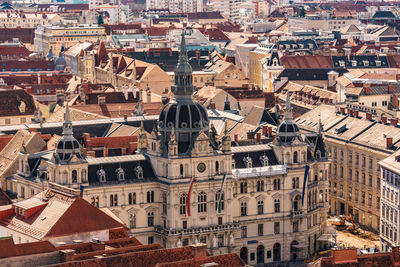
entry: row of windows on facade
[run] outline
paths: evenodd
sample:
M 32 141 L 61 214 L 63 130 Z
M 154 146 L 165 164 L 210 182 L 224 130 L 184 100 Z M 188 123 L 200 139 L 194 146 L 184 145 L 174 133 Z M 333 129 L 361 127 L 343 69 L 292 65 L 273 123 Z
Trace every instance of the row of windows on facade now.
M 398 193 L 393 190 L 392 191 L 389 187 L 383 186 L 382 191 L 382 199 L 390 200 L 393 204 L 398 204 L 399 202 L 399 200 Z
M 253 159 L 249 156 L 243 158 L 243 162 L 245 163 L 246 168 L 252 168 L 253 166 Z M 268 166 L 269 166 L 269 160 L 267 156 L 264 155 L 260 157 L 260 161 L 263 167 Z M 232 160 L 232 169 L 235 169 L 236 167 L 236 162 L 233 158 Z
M 318 214 L 314 214 L 313 217 L 308 219 L 308 228 L 311 228 L 311 225 L 314 226 L 318 224 L 317 215 Z M 274 222 L 274 227 L 273 225 L 274 233 L 275 234 L 281 234 L 281 222 Z M 241 226 L 241 238 L 245 238 L 249 237 L 248 234 L 248 227 L 246 226 Z M 299 230 L 300 222 L 296 220 L 297 221 L 293 221 L 292 226 L 292 232 L 298 232 Z M 258 224 L 257 227 L 258 230 L 257 233 L 258 236 L 263 236 L 264 234 L 264 224 Z
M 400 185 L 400 175 L 396 174 L 385 169 L 383 169 L 382 178 L 385 181 L 393 185 L 398 186 Z
M 382 235 L 388 239 L 396 243 L 397 243 L 397 228 L 394 230 L 385 225 L 382 224 L 381 229 L 381 235 Z
M 356 202 L 360 201 L 359 200 L 359 189 L 355 189 L 354 192 L 354 200 L 353 197 L 353 191 L 352 187 L 349 187 L 348 190 L 348 198 L 350 201 L 353 200 Z M 366 204 L 366 192 L 362 191 L 361 194 L 361 202 L 362 204 Z M 373 206 L 372 199 L 373 198 L 372 194 L 368 194 L 368 204 L 371 208 Z M 339 197 L 343 197 L 344 196 L 343 189 L 343 185 L 340 184 L 339 191 Z M 376 208 L 379 209 L 380 209 L 380 198 L 381 197 L 377 196 L 376 201 Z M 333 194 L 336 195 L 337 193 L 336 187 L 336 183 L 334 183 L 333 188 Z
M 197 197 L 197 211 L 200 213 L 207 212 L 207 193 L 205 192 L 200 192 Z M 187 201 L 187 197 L 188 197 L 187 193 L 184 193 L 180 195 L 179 204 L 179 209 L 180 215 L 186 215 L 187 211 L 187 206 L 186 208 Z M 218 210 L 218 206 L 220 202 L 220 206 L 221 210 L 224 210 L 224 192 L 222 192 L 222 195 L 220 190 L 218 190 L 215 195 L 215 210 Z
M 30 168 L 27 162 L 22 159 L 20 161 L 20 170 L 24 172 L 28 173 L 30 172 Z M 77 183 L 78 181 L 78 171 L 76 170 L 72 170 L 71 175 L 71 182 L 73 183 Z M 84 169 L 82 170 L 81 171 L 81 181 L 85 181 L 87 177 L 87 173 L 85 169 Z M 65 171 L 61 174 L 63 179 L 66 183 L 68 179 L 68 173 L 69 172 Z M 49 176 L 49 172 L 47 171 L 46 171 L 42 174 L 44 174 L 46 180 L 50 178 Z M 54 169 L 53 172 L 53 180 L 55 179 L 56 175 L 56 169 Z
M 121 181 L 125 180 L 125 171 L 120 167 L 115 170 L 115 174 L 118 180 Z M 97 174 L 100 182 L 106 182 L 106 172 L 101 167 L 101 169 L 97 171 Z M 142 179 L 143 177 L 143 169 L 141 166 L 137 166 L 136 168 L 135 166 L 135 171 L 137 178 Z
M 118 194 L 111 194 L 109 197 L 109 206 L 118 206 Z M 134 193 L 129 193 L 128 196 L 128 205 L 133 205 L 137 203 L 136 195 L 135 191 Z M 154 203 L 155 201 L 154 195 L 154 191 L 147 191 L 146 195 L 146 199 L 147 203 Z M 97 196 L 92 196 L 91 199 L 91 204 L 97 207 L 99 207 L 99 197 Z M 165 202 L 166 204 L 166 195 L 165 191 L 162 195 L 163 203 Z
M 388 222 L 393 223 L 397 225 L 398 219 L 398 211 L 389 206 L 385 204 L 383 204 L 381 214 L 382 218 L 386 219 Z
M 354 174 L 354 181 L 362 184 L 367 185 L 366 180 L 366 174 L 364 173 L 361 174 L 361 178 L 360 176 L 360 172 L 359 171 L 355 171 Z M 370 173 L 368 176 L 368 185 L 371 187 L 373 187 L 373 177 Z M 343 166 L 340 166 L 339 171 L 339 176 L 340 178 L 344 178 L 344 170 Z M 351 169 L 349 169 L 348 174 L 348 180 L 351 181 L 353 180 L 353 170 Z M 333 173 L 335 177 L 338 176 L 337 171 L 337 166 L 338 165 L 334 164 L 332 165 L 333 171 Z M 376 178 L 377 188 L 380 188 L 380 180 L 379 176 Z
M 265 187 L 264 182 L 263 180 L 258 180 L 256 184 L 256 191 L 259 192 L 263 192 L 265 191 Z M 295 177 L 293 178 L 292 179 L 292 189 L 296 189 L 300 188 L 300 182 L 299 177 Z M 240 192 L 241 194 L 248 193 L 248 183 L 246 182 L 241 182 L 240 185 Z M 274 179 L 273 184 L 273 190 L 280 190 L 280 179 Z
M 344 152 L 343 150 L 339 150 L 339 159 L 338 156 L 337 150 L 335 147 L 333 150 L 333 159 L 338 159 L 343 162 L 345 159 Z M 361 158 L 361 167 L 366 168 L 367 157 L 364 155 L 362 155 Z M 360 157 L 359 153 L 355 153 L 354 161 L 355 165 L 359 165 L 360 161 Z M 348 163 L 351 164 L 353 163 L 353 153 L 354 152 L 350 151 L 348 153 Z M 374 163 L 373 158 L 370 157 L 369 159 L 369 163 L 368 165 L 369 169 L 373 169 Z M 380 166 L 378 164 L 377 166 L 377 170 L 379 170 Z

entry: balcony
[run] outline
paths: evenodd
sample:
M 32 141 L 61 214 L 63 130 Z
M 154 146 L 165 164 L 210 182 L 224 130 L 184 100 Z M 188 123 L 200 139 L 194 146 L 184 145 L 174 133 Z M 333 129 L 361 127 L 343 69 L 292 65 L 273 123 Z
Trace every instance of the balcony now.
M 195 227 L 184 229 L 172 229 L 164 228 L 161 226 L 156 226 L 155 229 L 156 232 L 164 236 L 180 236 L 198 234 L 213 233 L 222 232 L 241 229 L 239 223 L 228 223 L 230 224 L 217 225 L 213 225 L 201 227 Z
M 273 166 L 268 166 L 251 168 L 237 169 L 233 169 L 232 171 L 232 175 L 234 179 L 239 179 L 248 178 L 259 177 L 272 176 L 283 175 L 287 174 L 286 165 L 275 165 Z
M 303 211 L 291 211 L 290 216 L 291 214 L 292 219 L 293 218 L 299 217 L 303 215 Z

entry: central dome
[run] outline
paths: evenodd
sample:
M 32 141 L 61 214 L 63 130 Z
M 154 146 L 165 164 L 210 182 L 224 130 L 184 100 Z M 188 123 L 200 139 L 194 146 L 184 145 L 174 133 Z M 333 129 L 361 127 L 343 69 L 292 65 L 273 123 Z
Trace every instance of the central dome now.
M 206 109 L 200 104 L 194 100 L 185 102 L 177 102 L 175 99 L 164 106 L 160 114 L 159 119 L 159 128 L 170 128 L 174 127 L 176 130 L 183 129 L 196 129 L 197 131 L 201 129 L 208 128 L 209 123 Z

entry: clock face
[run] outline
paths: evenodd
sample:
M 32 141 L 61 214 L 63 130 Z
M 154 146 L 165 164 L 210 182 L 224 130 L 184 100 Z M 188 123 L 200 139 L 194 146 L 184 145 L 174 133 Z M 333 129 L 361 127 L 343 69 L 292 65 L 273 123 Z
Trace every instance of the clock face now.
M 206 166 L 205 163 L 202 162 L 198 164 L 197 169 L 200 173 L 204 172 L 206 170 Z

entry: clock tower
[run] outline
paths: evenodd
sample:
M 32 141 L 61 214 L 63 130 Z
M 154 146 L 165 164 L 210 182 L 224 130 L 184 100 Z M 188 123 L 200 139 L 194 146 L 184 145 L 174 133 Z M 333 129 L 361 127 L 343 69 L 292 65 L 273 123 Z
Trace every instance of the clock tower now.
M 189 239 L 191 244 L 199 241 L 200 234 L 194 232 L 183 237 L 172 234 L 185 228 L 201 231 L 217 224 L 233 222 L 233 213 L 226 208 L 220 212 L 216 212 L 216 205 L 223 178 L 227 178 L 223 196 L 224 200 L 231 199 L 232 193 L 231 187 L 232 159 L 229 134 L 226 130 L 221 136 L 217 135 L 214 126 L 209 122 L 207 111 L 204 106 L 193 99 L 192 95 L 195 91 L 195 87 L 192 82 L 192 68 L 188 61 L 185 39 L 185 30 L 182 31 L 181 49 L 178 63 L 175 69 L 175 84 L 171 87 L 175 98 L 165 105 L 160 113 L 158 123 L 151 133 L 147 150 L 142 152 L 150 159 L 157 178 L 162 182 L 162 190 L 166 197 L 167 205 L 166 212 L 162 215 L 163 229 L 159 232 L 167 247 L 174 247 L 186 244 Z M 226 238 L 237 234 L 238 228 L 229 228 L 223 233 Z M 208 234 L 207 243 L 222 235 L 218 232 Z M 189 201 L 190 205 L 186 206 Z

